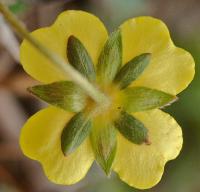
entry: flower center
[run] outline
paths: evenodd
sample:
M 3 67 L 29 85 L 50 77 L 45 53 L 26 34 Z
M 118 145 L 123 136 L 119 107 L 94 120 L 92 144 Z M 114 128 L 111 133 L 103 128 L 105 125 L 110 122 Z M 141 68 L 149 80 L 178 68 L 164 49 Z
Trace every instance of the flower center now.
M 111 121 L 115 120 L 118 116 L 121 109 L 121 105 L 122 95 L 120 91 L 116 86 L 112 85 L 108 85 L 100 88 L 104 94 L 105 94 L 108 99 L 107 102 L 102 103 L 98 104 L 91 99 L 89 97 L 88 99 L 86 107 L 86 111 L 91 112 L 89 111 L 93 111 L 93 114 L 92 114 L 94 117 L 99 116 L 101 116 Z

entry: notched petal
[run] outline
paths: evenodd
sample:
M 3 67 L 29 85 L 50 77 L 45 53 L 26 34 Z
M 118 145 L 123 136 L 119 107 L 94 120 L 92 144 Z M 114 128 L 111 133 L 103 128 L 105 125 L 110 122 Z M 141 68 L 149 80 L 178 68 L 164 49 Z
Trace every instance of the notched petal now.
M 123 45 L 123 63 L 127 62 L 134 57 L 143 53 L 152 53 L 151 63 L 141 76 L 129 86 L 143 86 L 164 91 L 171 94 L 176 95 L 187 87 L 192 80 L 194 76 L 194 66 L 195 62 L 191 55 L 186 51 L 175 46 L 170 36 L 169 31 L 167 27 L 161 20 L 150 17 L 144 16 L 130 19 L 124 22 L 120 27 L 122 35 Z
M 89 13 L 82 11 L 69 10 L 61 13 L 57 18 L 53 25 L 45 28 L 38 29 L 31 34 L 35 39 L 51 50 L 64 59 L 66 59 L 66 48 L 67 40 L 69 36 L 73 35 L 79 39 L 83 43 L 87 50 L 94 64 L 97 64 L 98 57 L 103 46 L 107 38 L 107 32 L 103 24 L 100 19 L 93 15 Z M 43 83 L 51 83 L 57 81 L 68 80 L 69 78 L 65 73 L 52 63 L 45 57 L 35 49 L 31 45 L 27 40 L 24 40 L 20 48 L 20 60 L 22 65 L 27 73 L 39 81 Z
M 152 143 L 148 146 L 144 145 L 136 145 L 130 142 L 124 137 L 120 134 L 118 134 L 118 144 L 117 151 L 113 168 L 119 175 L 122 180 L 131 186 L 141 189 L 147 189 L 152 187 L 156 185 L 160 180 L 164 171 L 164 167 L 167 161 L 171 160 L 177 157 L 180 152 L 182 145 L 183 141 L 181 128 L 173 118 L 169 115 L 159 110 L 155 109 L 149 111 L 134 113 L 134 117 L 144 123 L 147 128 L 149 132 L 149 138 Z
M 85 176 L 92 164 L 94 160 L 94 156 L 92 150 L 89 139 L 87 139 L 73 153 L 66 157 L 63 154 L 61 148 L 61 135 L 63 128 L 71 118 L 73 114 L 60 109 L 56 107 L 49 107 L 42 110 L 32 116 L 25 124 L 21 131 L 20 140 L 20 146 L 24 154 L 30 158 L 39 161 L 42 165 L 45 173 L 49 180 L 55 183 L 65 185 L 70 185 L 75 183 L 81 180 Z

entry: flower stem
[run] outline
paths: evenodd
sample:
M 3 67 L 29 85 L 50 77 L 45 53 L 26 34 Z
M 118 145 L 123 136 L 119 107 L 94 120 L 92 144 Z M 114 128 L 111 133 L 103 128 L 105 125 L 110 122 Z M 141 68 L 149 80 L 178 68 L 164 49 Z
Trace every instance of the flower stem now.
M 56 65 L 70 77 L 72 81 L 73 81 L 81 87 L 95 102 L 104 104 L 109 102 L 107 97 L 100 91 L 95 87 L 85 78 L 76 70 L 68 63 L 62 58 L 46 47 L 44 46 L 38 41 L 30 35 L 28 31 L 23 24 L 17 19 L 15 15 L 10 12 L 9 9 L 0 2 L 0 11 L 8 22 L 14 29 L 21 38 L 25 38 L 27 40 L 46 57 Z

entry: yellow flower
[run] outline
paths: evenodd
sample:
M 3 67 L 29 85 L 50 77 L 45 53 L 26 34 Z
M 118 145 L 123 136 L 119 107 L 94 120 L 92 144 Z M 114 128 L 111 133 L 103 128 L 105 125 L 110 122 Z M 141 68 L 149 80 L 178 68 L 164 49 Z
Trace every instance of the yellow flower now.
M 33 159 L 41 163 L 48 178 L 55 183 L 68 185 L 76 183 L 84 177 L 95 159 L 99 151 L 107 153 L 106 149 L 95 149 L 94 144 L 102 127 L 106 129 L 109 121 L 115 121 L 120 115 L 116 108 L 123 107 L 148 129 L 148 138 L 142 142 L 147 144 L 139 144 L 139 140 L 131 142 L 129 138 L 130 133 L 124 133 L 120 126 L 121 121 L 115 124 L 119 129 L 116 133 L 117 137 L 116 151 L 110 166 L 119 176 L 124 181 L 130 185 L 142 189 L 150 188 L 160 181 L 166 162 L 177 157 L 182 147 L 182 132 L 180 127 L 172 117 L 159 109 L 161 104 L 156 103 L 156 106 L 149 107 L 144 106 L 143 100 L 138 99 L 136 95 L 132 95 L 131 89 L 134 89 L 136 94 L 154 94 L 154 91 L 159 93 L 158 97 L 162 99 L 160 93 L 169 96 L 176 95 L 186 88 L 193 78 L 194 74 L 194 61 L 191 55 L 184 50 L 175 46 L 170 38 L 168 30 L 164 23 L 157 19 L 150 17 L 141 17 L 130 19 L 121 25 L 119 29 L 122 41 L 118 48 L 122 45 L 122 65 L 124 65 L 133 59 L 146 53 L 151 53 L 151 61 L 138 78 L 132 79 L 132 83 L 129 82 L 129 90 L 121 91 L 110 83 L 118 71 L 117 67 L 114 73 L 107 74 L 101 73 L 104 68 L 97 65 L 98 61 L 108 37 L 107 31 L 99 19 L 88 13 L 80 11 L 66 11 L 61 14 L 52 26 L 33 31 L 32 35 L 44 45 L 65 59 L 69 60 L 66 53 L 67 46 L 70 37 L 76 37 L 84 46 L 91 58 L 92 63 L 98 68 L 100 72 L 97 69 L 97 83 L 104 82 L 99 87 L 111 97 L 113 102 L 109 110 L 102 112 L 98 112 L 93 121 L 96 132 L 92 132 L 91 137 L 87 137 L 75 150 L 64 156 L 61 144 L 61 137 L 63 129 L 73 116 L 75 114 L 59 108 L 59 104 L 42 110 L 31 117 L 23 127 L 21 133 L 20 144 L 24 154 Z M 50 84 L 56 82 L 66 82 L 69 78 L 47 59 L 36 50 L 25 40 L 21 46 L 21 62 L 26 72 L 36 79 L 43 83 Z M 83 99 L 85 103 L 73 109 L 76 112 L 81 111 L 84 107 L 93 106 L 92 102 L 86 98 Z M 115 55 L 114 64 L 117 59 L 118 55 Z M 137 100 L 138 104 L 134 102 L 133 98 Z M 129 128 L 129 123 L 124 126 Z M 118 79 L 122 81 L 120 74 Z M 147 90 L 154 90 L 151 93 Z M 104 86 L 108 82 L 109 86 Z M 110 146 L 109 140 L 106 140 Z M 127 79 L 123 80 L 127 83 Z

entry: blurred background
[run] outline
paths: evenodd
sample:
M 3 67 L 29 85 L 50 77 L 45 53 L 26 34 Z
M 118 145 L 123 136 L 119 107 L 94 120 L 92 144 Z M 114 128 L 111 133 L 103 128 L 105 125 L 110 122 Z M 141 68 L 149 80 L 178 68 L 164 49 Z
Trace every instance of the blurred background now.
M 184 145 L 181 153 L 176 160 L 170 162 L 166 165 L 164 174 L 160 183 L 156 187 L 144 191 L 149 192 L 200 192 L 200 85 L 200 27 L 200 0 L 94 0 L 3 0 L 9 7 L 11 11 L 18 15 L 19 18 L 24 21 L 30 31 L 40 27 L 50 25 L 55 19 L 58 14 L 64 10 L 71 9 L 79 9 L 88 11 L 100 17 L 110 31 L 114 30 L 120 23 L 128 18 L 143 15 L 150 15 L 162 19 L 168 26 L 175 44 L 189 51 L 193 56 L 196 62 L 196 76 L 189 88 L 179 95 L 180 100 L 165 110 L 173 115 L 183 129 Z M 141 191 L 130 187 L 121 181 L 115 174 L 108 180 L 99 168 L 94 164 L 84 180 L 73 186 L 66 187 L 55 185 L 49 182 L 45 176 L 39 164 L 23 156 L 19 148 L 18 141 L 20 130 L 27 118 L 41 108 L 45 106 L 45 104 L 34 98 L 26 92 L 26 88 L 37 83 L 24 72 L 19 62 L 19 45 L 21 40 L 16 37 L 4 21 L 0 15 L 0 192 L 137 192 Z

